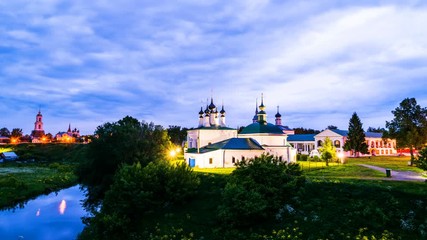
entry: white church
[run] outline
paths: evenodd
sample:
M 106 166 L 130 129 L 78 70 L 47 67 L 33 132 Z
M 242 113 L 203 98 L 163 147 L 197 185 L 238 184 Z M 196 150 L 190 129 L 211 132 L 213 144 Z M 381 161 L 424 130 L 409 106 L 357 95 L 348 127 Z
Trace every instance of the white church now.
M 287 142 L 288 133 L 294 133 L 287 127 L 281 125 L 281 116 L 279 112 L 274 116 L 276 117 L 275 124 L 268 123 L 263 98 L 261 98 L 261 104 L 256 109 L 254 118 L 252 123 L 244 128 L 240 133 L 235 129 L 226 127 L 226 113 L 223 105 L 219 112 L 213 101 L 212 97 L 210 104 L 206 106 L 205 110 L 201 109 L 199 113 L 199 124 L 197 128 L 188 131 L 187 136 L 187 140 L 188 148 L 184 154 L 185 161 L 192 167 L 207 168 L 216 168 L 233 167 L 239 161 L 256 157 L 266 153 L 277 157 L 280 161 L 291 162 L 296 162 L 296 155 L 297 151 Z

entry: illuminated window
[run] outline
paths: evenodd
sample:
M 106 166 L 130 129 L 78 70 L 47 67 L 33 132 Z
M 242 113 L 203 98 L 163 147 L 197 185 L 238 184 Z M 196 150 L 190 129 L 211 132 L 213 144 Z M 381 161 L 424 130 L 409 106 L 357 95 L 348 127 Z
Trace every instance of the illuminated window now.
M 213 162 L 213 158 L 209 158 L 209 164 L 212 164 Z

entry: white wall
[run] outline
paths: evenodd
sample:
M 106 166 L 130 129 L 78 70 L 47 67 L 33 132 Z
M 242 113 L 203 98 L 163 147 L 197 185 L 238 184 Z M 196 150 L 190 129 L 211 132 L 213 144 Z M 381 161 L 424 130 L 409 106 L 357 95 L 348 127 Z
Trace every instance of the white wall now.
M 188 130 L 187 135 L 188 148 L 200 148 L 206 146 L 210 143 L 214 143 L 222 141 L 228 139 L 237 137 L 237 130 L 233 129 L 195 129 L 193 130 Z M 198 146 L 197 147 L 198 140 L 200 145 Z

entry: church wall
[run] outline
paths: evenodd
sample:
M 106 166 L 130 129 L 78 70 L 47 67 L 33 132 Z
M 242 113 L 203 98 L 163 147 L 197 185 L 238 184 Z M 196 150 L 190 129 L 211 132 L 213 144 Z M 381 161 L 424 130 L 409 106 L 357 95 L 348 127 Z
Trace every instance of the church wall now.
M 237 137 L 237 130 L 233 129 L 195 129 L 193 130 L 189 130 L 187 134 L 188 149 L 189 148 L 197 148 L 197 142 L 198 140 L 200 145 L 199 148 L 206 146 L 210 143 L 214 143 L 222 141 L 228 139 Z M 199 135 L 199 141 L 198 139 L 197 141 L 198 137 Z
M 239 134 L 238 137 L 241 138 L 252 138 L 256 140 L 260 145 L 279 146 L 285 146 L 287 143 L 287 137 L 286 135 L 282 135 L 280 136 L 274 135 L 246 134 Z

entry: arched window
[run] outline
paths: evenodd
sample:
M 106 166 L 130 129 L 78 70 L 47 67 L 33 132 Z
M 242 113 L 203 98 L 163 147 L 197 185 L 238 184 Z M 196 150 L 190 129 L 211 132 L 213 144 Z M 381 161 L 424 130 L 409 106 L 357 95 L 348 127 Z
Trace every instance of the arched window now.
M 340 148 L 341 146 L 341 144 L 339 140 L 335 140 L 334 142 L 334 146 L 337 148 Z
M 318 146 L 322 146 L 323 144 L 324 143 L 320 140 L 318 140 L 317 144 Z
M 232 162 L 234 165 L 235 161 L 235 157 L 232 157 Z

